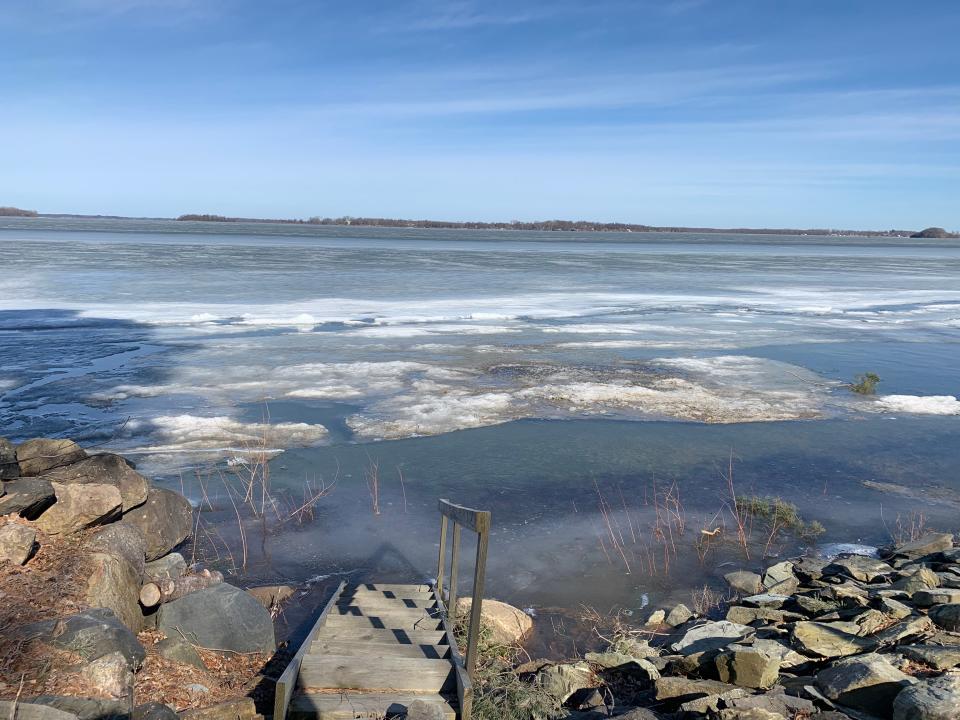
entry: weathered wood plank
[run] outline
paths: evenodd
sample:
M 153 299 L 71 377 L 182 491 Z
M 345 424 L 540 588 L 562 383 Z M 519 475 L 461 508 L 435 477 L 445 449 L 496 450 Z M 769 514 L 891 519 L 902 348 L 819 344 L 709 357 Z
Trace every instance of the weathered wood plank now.
M 441 708 L 444 720 L 455 720 L 456 712 L 448 700 L 437 694 L 320 693 L 300 695 L 291 704 L 288 716 L 292 720 L 355 720 L 359 718 L 394 718 L 406 716 L 407 707 L 416 699 Z
M 444 517 L 448 517 L 454 520 L 462 526 L 479 533 L 485 532 L 490 529 L 491 515 L 490 511 L 481 511 L 454 504 L 444 499 L 440 499 L 437 507 Z
M 315 637 L 315 641 L 328 640 L 347 640 L 355 642 L 371 642 L 405 644 L 443 644 L 446 640 L 446 634 L 439 630 L 408 631 L 399 629 L 358 628 L 354 626 L 333 627 L 326 626 L 319 629 Z
M 319 640 L 313 642 L 309 652 L 313 655 L 347 655 L 359 657 L 407 657 L 423 659 L 445 659 L 449 657 L 450 649 L 448 645 L 384 643 L 362 642 L 355 642 L 347 640 Z
M 357 596 L 345 597 L 341 596 L 337 600 L 336 607 L 344 607 L 353 606 L 362 608 L 381 609 L 395 609 L 400 610 L 404 609 L 417 610 L 431 609 L 436 608 L 437 604 L 435 598 L 423 599 L 404 598 L 399 599 Z
M 352 592 L 356 590 L 362 590 L 384 592 L 384 591 L 395 592 L 432 592 L 434 588 L 429 584 L 407 584 L 385 583 L 367 583 L 363 584 L 348 585 L 343 592 Z
M 321 612 L 307 637 L 277 681 L 275 687 L 274 717 L 278 720 L 285 718 L 289 703 L 295 687 L 302 661 L 319 629 L 324 625 L 328 614 L 345 583 L 341 583 Z
M 300 684 L 306 690 L 341 688 L 351 688 L 367 690 L 391 690 L 421 692 L 439 692 L 446 687 L 454 687 L 453 666 L 449 660 L 419 659 L 396 657 L 366 658 L 360 663 L 355 656 L 321 655 L 304 655 L 300 668 Z
M 327 619 L 326 627 L 352 627 L 358 629 L 368 628 L 393 629 L 412 631 L 428 631 L 441 629 L 440 619 L 424 615 L 414 616 L 378 616 L 344 615 L 330 614 Z
M 346 605 L 336 604 L 330 612 L 330 616 L 360 616 L 392 618 L 394 617 L 402 619 L 426 617 L 439 618 L 439 611 L 435 608 L 410 608 L 400 605 L 394 605 L 368 608 L 354 605 Z

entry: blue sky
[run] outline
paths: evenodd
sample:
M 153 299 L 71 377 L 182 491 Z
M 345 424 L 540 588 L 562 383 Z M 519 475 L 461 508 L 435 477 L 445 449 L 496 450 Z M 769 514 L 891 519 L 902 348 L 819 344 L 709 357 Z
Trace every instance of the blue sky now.
M 911 3 L 882 0 L 683 0 L 334 2 L 217 0 L 1 0 L 0 10 L 0 202 L 46 211 L 167 216 L 188 212 L 277 217 L 360 215 L 495 220 L 556 218 L 610 220 L 669 225 L 913 228 L 936 225 L 960 229 L 960 3 L 950 0 Z

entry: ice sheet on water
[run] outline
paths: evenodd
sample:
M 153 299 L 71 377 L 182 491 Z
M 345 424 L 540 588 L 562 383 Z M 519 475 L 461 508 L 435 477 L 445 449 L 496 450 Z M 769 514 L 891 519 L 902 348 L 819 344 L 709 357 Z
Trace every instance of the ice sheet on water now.
M 940 415 L 960 415 L 960 401 L 957 397 L 948 395 L 936 396 L 894 395 L 879 396 L 876 401 L 876 405 L 884 411 L 917 414 Z
M 151 419 L 150 446 L 139 450 L 153 453 L 199 450 L 261 451 L 275 453 L 289 447 L 318 445 L 325 441 L 328 433 L 325 427 L 318 424 L 296 423 L 245 423 L 226 416 L 207 417 L 185 414 L 173 416 L 162 416 Z

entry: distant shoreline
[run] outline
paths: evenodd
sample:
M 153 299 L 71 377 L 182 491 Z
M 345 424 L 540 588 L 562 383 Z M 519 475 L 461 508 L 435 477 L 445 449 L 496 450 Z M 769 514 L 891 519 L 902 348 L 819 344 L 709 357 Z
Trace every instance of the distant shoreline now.
M 308 219 L 230 217 L 210 214 L 186 214 L 175 218 L 165 217 L 137 217 L 114 215 L 94 215 L 63 213 L 43 213 L 15 208 L 0 208 L 0 217 L 97 219 L 104 220 L 142 220 L 223 223 L 279 224 L 296 225 L 379 227 L 413 229 L 439 229 L 505 231 L 584 232 L 734 234 L 835 237 L 936 237 L 920 235 L 926 231 L 902 229 L 880 230 L 865 230 L 822 228 L 730 228 L 667 226 L 655 226 L 627 223 L 559 220 L 495 222 L 420 220 L 354 217 L 348 216 L 333 218 L 312 217 Z M 946 233 L 938 237 L 955 238 L 960 236 L 955 233 Z

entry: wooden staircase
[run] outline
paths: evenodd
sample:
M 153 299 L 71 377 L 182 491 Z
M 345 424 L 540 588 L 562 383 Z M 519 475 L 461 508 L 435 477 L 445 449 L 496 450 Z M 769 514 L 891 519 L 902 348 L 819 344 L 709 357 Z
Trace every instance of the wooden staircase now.
M 440 709 L 445 720 L 469 720 L 472 703 L 471 673 L 474 665 L 490 519 L 489 512 L 472 510 L 440 501 L 442 517 L 438 585 L 380 584 L 340 585 L 324 608 L 305 641 L 276 684 L 274 720 L 355 720 L 360 718 L 382 720 L 405 717 L 410 704 L 417 700 Z M 478 552 L 466 662 L 460 655 L 443 600 L 455 605 L 461 525 L 478 532 Z M 444 596 L 443 585 L 448 519 L 453 520 L 450 594 Z

